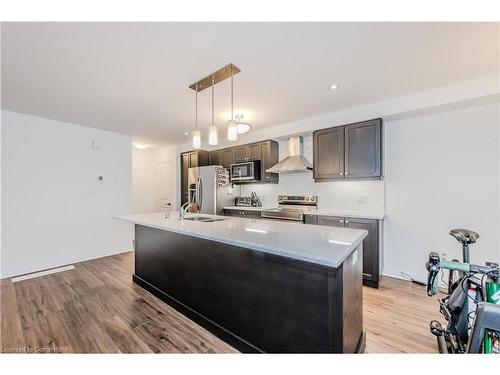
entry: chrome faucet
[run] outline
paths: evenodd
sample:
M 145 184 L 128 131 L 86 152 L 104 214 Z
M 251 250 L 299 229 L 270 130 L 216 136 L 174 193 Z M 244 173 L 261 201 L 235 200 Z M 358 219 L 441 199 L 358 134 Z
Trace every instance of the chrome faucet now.
M 179 220 L 183 220 L 185 215 L 189 209 L 190 207 L 194 205 L 194 203 L 190 202 L 185 202 L 181 207 L 179 214 Z

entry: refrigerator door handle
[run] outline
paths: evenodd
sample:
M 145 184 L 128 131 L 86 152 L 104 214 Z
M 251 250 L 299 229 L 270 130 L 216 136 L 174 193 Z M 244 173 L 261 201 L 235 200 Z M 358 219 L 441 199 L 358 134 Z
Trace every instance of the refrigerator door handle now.
M 198 208 L 200 212 L 202 208 L 203 195 L 203 191 L 202 180 L 200 176 L 198 176 L 197 187 L 197 202 L 199 206 Z

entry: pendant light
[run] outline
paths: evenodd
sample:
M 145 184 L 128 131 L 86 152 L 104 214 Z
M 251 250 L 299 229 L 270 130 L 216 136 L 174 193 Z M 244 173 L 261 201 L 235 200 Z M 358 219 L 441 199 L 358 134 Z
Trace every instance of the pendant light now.
M 198 129 L 198 87 L 196 84 L 195 107 L 195 129 L 192 133 L 192 145 L 193 149 L 200 149 L 201 147 L 201 133 Z
M 252 125 L 247 122 L 244 122 L 242 121 L 244 116 L 240 114 L 239 114 L 235 116 L 237 125 L 237 133 L 239 134 L 243 134 L 248 132 L 252 127 Z
M 238 138 L 237 124 L 234 120 L 233 103 L 233 73 L 232 64 L 231 67 L 231 119 L 228 121 L 227 126 L 227 139 L 230 141 L 236 141 Z
M 218 143 L 218 137 L 217 128 L 214 123 L 214 93 L 215 79 L 213 75 L 212 76 L 212 120 L 211 125 L 209 131 L 209 144 L 212 145 L 217 145 Z

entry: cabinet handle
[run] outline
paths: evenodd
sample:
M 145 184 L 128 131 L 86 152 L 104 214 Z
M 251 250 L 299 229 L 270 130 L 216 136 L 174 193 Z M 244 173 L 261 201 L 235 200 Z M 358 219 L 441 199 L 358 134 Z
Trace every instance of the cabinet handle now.
M 346 219 L 345 224 L 349 224 L 349 221 L 347 220 Z
M 340 172 L 341 177 L 343 175 L 345 174 L 342 172 Z
M 348 172 L 345 172 L 345 175 L 348 175 Z
M 271 176 L 267 176 L 266 179 L 269 179 L 270 177 Z
M 344 223 L 344 220 L 342 219 L 341 218 L 340 223 Z

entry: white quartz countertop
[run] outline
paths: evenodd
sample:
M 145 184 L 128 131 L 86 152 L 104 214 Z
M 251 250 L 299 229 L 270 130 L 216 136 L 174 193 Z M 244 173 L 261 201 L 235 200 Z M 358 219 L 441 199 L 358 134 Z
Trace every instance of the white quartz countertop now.
M 224 209 L 231 210 L 238 210 L 255 211 L 260 211 L 270 209 L 276 207 L 261 207 L 243 206 L 226 206 L 228 207 L 224 207 Z
M 365 213 L 353 212 L 337 210 L 329 210 L 317 209 L 319 210 L 305 212 L 308 214 L 317 215 L 332 216 L 345 217 L 370 219 L 383 220 L 385 215 L 382 213 Z
M 241 218 L 200 214 L 186 214 L 186 218 L 192 216 L 206 216 L 225 219 L 217 222 L 205 222 L 181 220 L 173 213 L 167 220 L 164 213 L 150 213 L 116 217 L 115 219 L 168 231 L 197 237 L 229 244 L 318 264 L 337 268 L 368 234 L 366 230 L 307 225 L 301 223 Z

